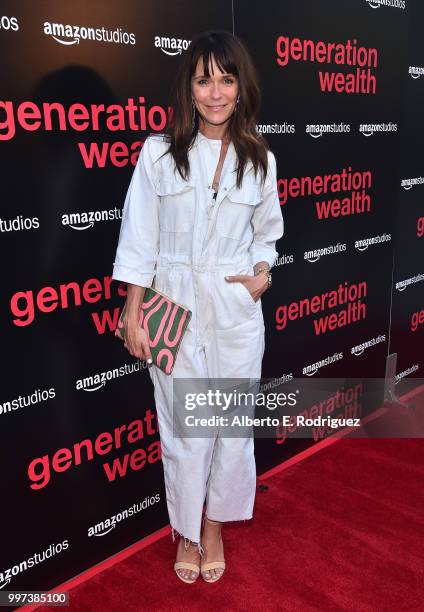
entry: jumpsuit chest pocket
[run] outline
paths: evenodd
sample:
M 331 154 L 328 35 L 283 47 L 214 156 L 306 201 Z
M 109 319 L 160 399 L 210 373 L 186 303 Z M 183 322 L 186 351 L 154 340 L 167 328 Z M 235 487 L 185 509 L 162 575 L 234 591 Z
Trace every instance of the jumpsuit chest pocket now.
M 188 232 L 192 229 L 194 224 L 195 202 L 195 189 L 194 184 L 183 180 L 181 177 L 169 174 L 161 177 L 158 185 L 157 192 L 161 199 L 159 209 L 159 220 L 160 230 L 167 232 Z
M 251 219 L 256 206 L 261 200 L 261 190 L 260 185 L 255 182 L 252 176 L 249 175 L 244 178 L 241 188 L 234 187 L 229 192 L 221 203 L 218 211 L 216 228 L 218 233 L 224 237 L 240 240 L 249 228 Z

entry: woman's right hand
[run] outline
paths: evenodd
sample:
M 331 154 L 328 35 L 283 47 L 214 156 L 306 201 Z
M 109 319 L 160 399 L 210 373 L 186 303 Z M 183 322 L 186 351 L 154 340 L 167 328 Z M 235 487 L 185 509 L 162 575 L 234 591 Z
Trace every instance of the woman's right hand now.
M 124 345 L 132 355 L 151 364 L 152 362 L 151 354 L 148 335 L 140 325 L 137 320 L 126 318 L 124 325 Z

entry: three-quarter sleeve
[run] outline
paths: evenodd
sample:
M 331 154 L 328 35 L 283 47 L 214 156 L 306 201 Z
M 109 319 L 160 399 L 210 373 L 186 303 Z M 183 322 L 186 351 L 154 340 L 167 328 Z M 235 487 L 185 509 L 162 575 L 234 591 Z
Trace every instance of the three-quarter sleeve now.
M 262 199 L 260 203 L 256 205 L 251 221 L 253 229 L 253 240 L 249 248 L 252 266 L 261 261 L 266 261 L 271 268 L 274 264 L 278 254 L 275 247 L 276 241 L 282 237 L 284 233 L 284 223 L 280 205 L 277 187 L 277 173 L 276 160 L 274 154 L 268 150 L 268 163 L 269 167 L 263 190 Z
M 152 140 L 148 136 L 140 152 L 127 193 L 124 205 L 118 244 L 113 268 L 112 279 L 130 283 L 144 287 L 151 287 L 155 273 L 157 257 L 159 249 L 159 219 L 158 214 L 160 198 L 156 192 L 157 178 L 157 169 L 154 165 L 152 155 Z

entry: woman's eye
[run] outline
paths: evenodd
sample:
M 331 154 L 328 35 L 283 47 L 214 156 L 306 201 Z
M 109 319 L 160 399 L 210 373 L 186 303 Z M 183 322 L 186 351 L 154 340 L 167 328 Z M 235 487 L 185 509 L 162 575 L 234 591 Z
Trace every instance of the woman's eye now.
M 224 79 L 227 83 L 232 84 L 234 81 L 234 79 L 230 77 L 228 77 Z M 205 83 L 207 83 L 208 79 L 200 79 L 198 82 L 199 85 L 201 85 Z

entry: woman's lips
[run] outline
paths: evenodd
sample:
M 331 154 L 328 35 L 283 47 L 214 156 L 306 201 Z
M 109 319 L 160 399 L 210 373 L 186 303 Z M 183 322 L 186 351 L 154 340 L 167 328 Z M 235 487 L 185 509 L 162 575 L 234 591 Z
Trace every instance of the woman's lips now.
M 218 106 L 207 106 L 208 109 L 212 111 L 219 111 L 223 109 L 226 105 L 220 105 Z

